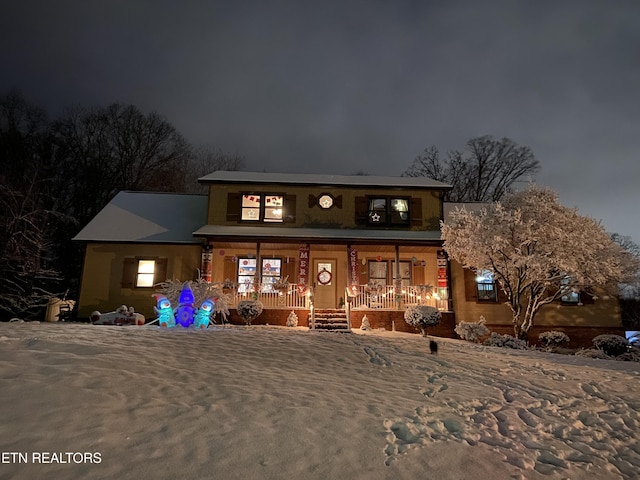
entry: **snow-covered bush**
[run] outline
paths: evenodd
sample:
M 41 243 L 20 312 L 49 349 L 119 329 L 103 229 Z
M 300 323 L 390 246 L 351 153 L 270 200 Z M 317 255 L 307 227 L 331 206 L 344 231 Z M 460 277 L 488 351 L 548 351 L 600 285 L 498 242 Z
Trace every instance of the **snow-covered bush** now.
M 441 315 L 440 311 L 436 308 L 429 306 L 421 305 L 409 306 L 405 311 L 404 316 L 405 322 L 420 330 L 423 335 L 426 335 L 426 328 L 430 326 L 434 326 L 440 323 Z
M 518 339 L 510 335 L 504 334 L 502 335 L 495 332 L 492 332 L 490 337 L 483 342 L 483 345 L 490 346 L 508 348 L 523 350 L 529 349 L 528 343 L 523 340 Z
M 581 349 L 576 352 L 575 355 L 581 357 L 596 359 L 609 359 L 610 357 L 600 350 L 590 348 L 588 349 Z
M 636 349 L 629 351 L 615 357 L 616 360 L 621 361 L 627 361 L 640 362 L 640 352 Z
M 629 342 L 624 337 L 617 335 L 606 334 L 604 335 L 599 335 L 592 339 L 593 346 L 599 350 L 603 351 L 606 355 L 615 356 L 625 353 L 628 349 Z
M 292 310 L 288 316 L 286 322 L 286 326 L 291 327 L 297 327 L 298 325 L 298 316 L 294 313 L 296 312 Z
M 570 340 L 569 336 L 563 332 L 559 331 L 547 331 L 539 334 L 538 339 L 545 347 L 550 348 L 560 347 L 561 345 L 569 342 Z
M 483 337 L 489 334 L 490 332 L 488 328 L 485 324 L 486 322 L 484 316 L 480 316 L 479 322 L 467 322 L 461 321 L 455 328 L 455 332 L 464 340 L 473 342 L 477 342 Z
M 370 322 L 366 315 L 364 315 L 362 319 L 361 327 L 360 328 L 365 331 L 371 330 Z
M 242 318 L 247 325 L 251 325 L 251 322 L 261 314 L 263 310 L 263 304 L 258 300 L 246 300 L 238 302 L 237 309 L 238 315 Z

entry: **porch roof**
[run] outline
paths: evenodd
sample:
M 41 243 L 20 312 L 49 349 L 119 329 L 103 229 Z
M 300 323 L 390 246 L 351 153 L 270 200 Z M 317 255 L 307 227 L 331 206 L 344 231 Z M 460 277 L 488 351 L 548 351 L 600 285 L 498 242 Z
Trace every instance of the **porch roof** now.
M 284 227 L 246 226 L 232 226 L 204 225 L 192 234 L 197 237 L 205 237 L 216 240 L 235 241 L 298 243 L 338 243 L 361 244 L 376 244 L 385 243 L 407 245 L 422 245 L 426 246 L 441 245 L 441 231 L 420 231 L 363 229 Z

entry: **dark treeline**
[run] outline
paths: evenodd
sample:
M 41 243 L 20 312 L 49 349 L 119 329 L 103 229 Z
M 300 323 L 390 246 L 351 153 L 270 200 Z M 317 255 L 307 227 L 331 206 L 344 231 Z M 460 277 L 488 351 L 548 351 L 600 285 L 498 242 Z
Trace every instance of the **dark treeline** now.
M 66 110 L 59 119 L 50 119 L 44 109 L 27 101 L 19 91 L 12 90 L 0 98 L 0 321 L 12 318 L 41 319 L 48 300 L 51 296 L 77 298 L 82 252 L 82 246 L 70 240 L 85 225 L 121 190 L 205 193 L 197 183 L 197 178 L 215 170 L 238 170 L 242 168 L 244 157 L 213 149 L 193 146 L 166 120 L 156 113 L 145 114 L 133 105 L 112 104 L 105 107 L 76 107 Z

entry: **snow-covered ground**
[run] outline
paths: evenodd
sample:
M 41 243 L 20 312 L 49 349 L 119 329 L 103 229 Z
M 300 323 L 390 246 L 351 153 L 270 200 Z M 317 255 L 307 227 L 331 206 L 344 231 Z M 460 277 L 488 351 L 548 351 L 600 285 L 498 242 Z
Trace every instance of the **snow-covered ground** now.
M 217 327 L 201 331 L 178 328 L 96 326 L 79 324 L 0 323 L 0 451 L 0 479 L 62 478 L 245 479 L 596 479 L 637 478 L 640 471 L 640 363 L 623 362 L 500 349 L 441 339 L 439 355 L 431 355 L 425 337 L 392 332 L 375 332 L 347 334 L 311 332 L 304 328 L 250 327 Z

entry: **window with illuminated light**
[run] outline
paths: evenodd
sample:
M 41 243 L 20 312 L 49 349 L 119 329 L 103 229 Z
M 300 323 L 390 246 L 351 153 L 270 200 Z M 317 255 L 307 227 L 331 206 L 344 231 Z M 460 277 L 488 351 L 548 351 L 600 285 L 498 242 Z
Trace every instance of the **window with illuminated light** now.
M 256 279 L 258 262 L 256 258 L 238 258 L 238 265 L 237 275 L 238 283 L 238 292 L 245 293 L 254 291 L 254 286 L 257 281 L 261 281 L 260 290 L 264 293 L 276 292 L 273 288 L 273 284 L 277 282 L 281 277 L 282 273 L 282 258 L 262 258 L 260 263 L 261 267 L 260 274 L 261 280 Z
M 273 284 L 277 282 L 281 278 L 282 266 L 282 258 L 269 258 L 267 259 L 262 259 L 262 283 L 261 290 L 265 293 L 274 293 L 277 291 L 273 288 Z
M 381 197 L 373 197 L 369 199 L 368 223 L 372 225 L 410 225 L 409 206 L 409 198 Z
M 493 273 L 487 270 L 478 270 L 476 273 L 476 278 L 475 278 L 477 290 L 478 300 L 481 301 L 496 301 L 497 299 L 496 283 L 495 282 Z
M 411 272 L 411 262 L 407 261 L 402 261 L 399 263 L 400 269 L 400 282 L 402 287 L 406 287 L 412 285 Z M 393 284 L 396 285 L 397 273 L 397 269 L 395 260 L 392 263 Z
M 122 271 L 121 288 L 133 289 L 136 288 L 152 288 L 159 283 L 164 281 L 168 278 L 167 269 L 168 259 L 163 257 L 138 256 L 140 257 L 124 257 L 122 265 Z
M 154 283 L 156 264 L 156 260 L 138 260 L 137 271 L 136 276 L 135 287 L 153 287 Z
M 283 217 L 284 195 L 249 194 L 243 194 L 241 202 L 241 221 L 260 221 L 268 223 L 279 222 L 283 222 L 284 216 Z

